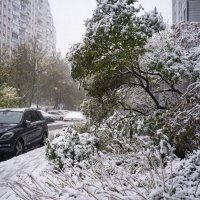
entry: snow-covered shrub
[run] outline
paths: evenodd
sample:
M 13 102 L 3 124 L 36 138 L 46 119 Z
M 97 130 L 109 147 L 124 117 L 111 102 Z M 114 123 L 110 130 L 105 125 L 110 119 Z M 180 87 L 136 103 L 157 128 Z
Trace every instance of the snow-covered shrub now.
M 49 141 L 46 147 L 46 155 L 48 159 L 49 160 L 54 163 L 55 166 L 60 169 L 63 170 L 68 167 L 78 166 L 81 167 L 89 167 L 92 163 L 92 158 L 96 151 L 97 139 L 93 136 L 88 133 L 84 133 L 80 134 L 73 128 L 69 126 L 70 127 L 63 128 L 63 130 L 57 133 L 51 144 Z
M 31 177 L 24 177 L 19 180 L 19 182 L 11 183 L 10 186 L 23 199 L 30 199 L 28 197 L 34 197 L 40 200 L 47 199 L 52 199 L 62 200 L 66 199 L 79 200 L 87 199 L 114 200 L 154 200 L 158 199 L 169 200 L 185 199 L 198 200 L 200 197 L 200 186 L 199 182 L 200 176 L 200 150 L 196 151 L 189 155 L 183 160 L 170 156 L 165 166 L 163 164 L 160 152 L 156 150 L 150 149 L 135 153 L 117 154 L 100 154 L 94 165 L 87 169 L 75 166 L 72 168 L 66 168 L 65 172 L 54 171 L 54 169 L 50 169 L 41 174 L 42 181 L 38 182 L 38 180 Z
M 92 127 L 93 134 L 100 138 L 97 147 L 100 149 L 99 145 L 104 145 L 109 149 L 103 148 L 104 152 L 98 152 L 98 156 L 93 156 L 96 150 L 96 138 L 87 133 L 79 134 L 76 130 L 71 127 L 67 127 L 57 134 L 54 140 L 47 148 L 47 156 L 53 164 L 53 168 L 43 174 L 44 178 L 42 183 L 32 180 L 32 184 L 23 184 L 15 183 L 12 187 L 23 197 L 22 193 L 27 193 L 26 196 L 37 196 L 39 200 L 43 200 L 48 194 L 48 198 L 61 200 L 68 199 L 79 200 L 86 199 L 91 200 L 96 199 L 107 200 L 111 199 L 116 200 L 152 200 L 161 199 L 165 200 L 187 199 L 198 200 L 200 197 L 200 186 L 199 182 L 200 166 L 200 150 L 195 151 L 191 154 L 187 154 L 185 158 L 181 160 L 173 154 L 173 149 L 168 142 L 170 137 L 163 133 L 164 128 L 163 123 L 167 118 L 162 118 L 167 112 L 161 114 L 157 113 L 146 121 L 146 119 L 135 121 L 139 117 L 132 114 L 116 112 L 99 127 Z M 108 134 L 110 140 L 102 140 L 101 137 L 106 137 Z M 134 132 L 131 139 L 130 134 L 131 126 Z M 134 126 L 134 122 L 137 124 L 137 132 Z M 61 170 L 55 170 L 54 165 Z M 147 133 L 152 131 L 152 135 Z M 26 181 L 29 179 L 20 179 Z M 119 143 L 115 143 L 116 139 Z M 25 190 L 22 188 L 29 188 Z M 105 142 L 105 144 L 100 143 Z
M 135 142 L 134 135 L 132 128 L 132 124 L 135 118 L 135 115 L 131 112 L 125 112 L 115 111 L 111 116 L 106 119 L 103 120 L 101 124 L 97 125 L 96 124 L 91 127 L 90 131 L 94 133 L 96 137 L 98 137 L 99 140 L 98 145 L 98 150 L 100 151 L 114 153 L 119 153 L 121 154 L 126 152 L 130 152 L 134 150 L 133 146 L 131 144 Z
M 31 175 L 27 174 L 21 174 L 19 180 L 15 181 L 9 182 L 6 186 L 16 193 L 17 197 L 19 197 L 15 199 L 27 200 L 31 199 L 38 200 L 94 200 L 94 198 L 83 189 L 79 186 L 83 183 L 79 182 L 76 180 L 69 177 L 69 175 L 57 171 L 55 174 L 55 170 L 47 169 L 46 170 L 41 172 L 39 177 L 35 177 Z
M 155 188 L 153 188 L 147 198 L 152 200 L 159 199 L 190 199 L 195 200 L 200 199 L 200 181 L 199 183 L 200 177 L 200 150 L 193 152 L 193 154 L 188 155 L 188 157 L 182 160 L 176 159 L 171 162 L 172 163 L 168 162 L 167 166 L 163 169 L 162 177 L 160 177 L 161 184 L 158 184 L 159 178 L 157 177 L 158 178 L 157 183 Z
M 199 114 L 200 109 L 198 108 L 199 106 L 194 105 L 190 107 L 189 105 L 181 105 L 179 109 L 176 111 L 169 112 L 164 114 L 162 117 L 166 120 L 162 128 L 162 134 L 166 135 L 167 136 L 170 143 L 175 148 L 174 152 L 178 157 L 183 158 L 187 155 L 185 154 L 192 152 L 192 151 L 200 148 L 200 139 L 199 130 L 200 118 Z
M 200 103 L 199 89 L 200 83 L 196 83 L 191 85 L 190 86 L 186 94 L 181 97 L 169 110 L 163 111 L 157 111 L 147 116 L 143 116 L 138 119 L 133 125 L 134 133 L 140 135 L 148 135 L 153 140 L 155 145 L 158 146 L 161 140 L 165 140 L 168 143 L 174 148 L 174 152 L 178 157 L 183 158 L 189 153 L 200 148 Z

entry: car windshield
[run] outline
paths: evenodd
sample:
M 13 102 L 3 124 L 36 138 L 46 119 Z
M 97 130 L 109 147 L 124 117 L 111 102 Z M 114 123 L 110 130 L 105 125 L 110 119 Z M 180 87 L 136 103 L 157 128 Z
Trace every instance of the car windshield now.
M 4 111 L 0 111 L 0 123 L 3 124 L 17 124 L 21 121 L 23 113 L 24 112 L 14 111 L 6 110 Z
M 47 113 L 51 114 L 56 115 L 60 115 L 62 114 L 58 111 L 50 111 Z

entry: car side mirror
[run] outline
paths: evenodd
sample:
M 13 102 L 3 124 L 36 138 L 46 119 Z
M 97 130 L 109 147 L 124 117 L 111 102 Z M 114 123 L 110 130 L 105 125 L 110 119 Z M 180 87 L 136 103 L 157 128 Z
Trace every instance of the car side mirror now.
M 28 120 L 24 120 L 23 125 L 28 128 L 29 127 L 31 126 L 31 122 Z

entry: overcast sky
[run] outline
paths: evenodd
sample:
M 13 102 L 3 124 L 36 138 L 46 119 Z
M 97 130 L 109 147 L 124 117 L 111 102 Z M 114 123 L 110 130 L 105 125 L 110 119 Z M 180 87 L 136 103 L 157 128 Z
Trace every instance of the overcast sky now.
M 85 29 L 84 24 L 84 20 L 92 16 L 92 10 L 94 10 L 96 6 L 96 0 L 49 0 L 56 30 L 57 44 L 57 50 L 61 52 L 64 57 L 69 48 L 71 44 L 81 41 L 82 36 L 84 35 Z M 142 5 L 146 11 L 152 10 L 153 8 L 157 7 L 159 12 L 161 12 L 165 21 L 169 24 L 171 24 L 172 18 L 171 9 L 172 11 L 171 4 L 172 0 L 138 0 Z

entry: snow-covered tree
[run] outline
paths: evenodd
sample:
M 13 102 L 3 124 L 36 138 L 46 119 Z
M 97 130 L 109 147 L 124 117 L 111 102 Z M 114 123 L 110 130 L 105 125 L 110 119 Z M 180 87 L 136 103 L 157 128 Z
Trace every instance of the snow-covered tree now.
M 163 115 L 167 117 L 166 112 L 169 112 L 169 119 L 179 113 L 176 108 L 181 102 L 187 102 L 181 108 L 183 113 L 188 113 L 188 106 L 192 109 L 198 105 L 198 98 L 196 98 L 193 104 L 189 106 L 187 99 L 191 97 L 183 95 L 191 83 L 195 83 L 199 78 L 199 42 L 198 38 L 199 30 L 199 24 L 193 24 L 187 25 L 179 24 L 172 30 L 168 30 L 162 31 L 166 28 L 156 9 L 150 13 L 146 13 L 142 16 L 137 15 L 141 7 L 136 7 L 136 1 L 110 1 L 97 1 L 97 2 L 97 7 L 93 14 L 92 18 L 86 22 L 86 32 L 84 40 L 81 44 L 74 45 L 68 57 L 72 67 L 72 74 L 73 78 L 79 80 L 87 91 L 90 98 L 90 104 L 85 109 L 86 111 L 90 107 L 88 114 L 91 117 L 104 119 L 108 113 L 111 115 L 117 110 L 124 110 L 132 113 L 129 117 L 129 124 L 135 125 L 136 117 L 132 123 L 132 116 L 136 114 L 143 116 L 138 120 L 149 120 L 150 124 L 152 119 L 154 128 L 145 125 L 139 134 L 143 134 L 152 135 L 152 131 L 155 133 L 159 130 L 172 125 L 167 120 L 161 123 Z M 193 142 L 196 138 L 197 131 L 190 132 L 189 124 L 185 125 L 179 122 L 178 128 L 185 127 L 185 129 L 180 129 L 184 132 L 181 136 L 178 132 L 174 134 L 172 126 L 168 130 L 166 134 L 169 139 L 170 144 L 176 148 L 178 156 L 183 157 L 188 150 L 188 141 Z M 153 133 L 153 140 L 159 145 L 162 138 Z M 174 140 L 174 137 L 181 139 L 184 148 L 178 149 L 181 145 Z M 196 124 L 193 120 L 192 125 L 197 130 Z M 183 135 L 188 135 L 184 140 Z M 192 29 L 194 33 L 190 35 Z M 162 113 L 158 115 L 155 113 Z M 139 132 L 135 131 L 135 134 Z
M 155 33 L 164 30 L 165 26 L 160 15 L 158 13 L 156 9 L 150 13 L 147 13 L 140 17 L 137 15 L 140 9 L 140 6 L 136 4 L 136 1 L 106 1 L 97 1 L 97 7 L 93 14 L 92 18 L 86 22 L 86 32 L 84 40 L 82 44 L 74 45 L 69 54 L 69 60 L 72 67 L 72 77 L 82 82 L 83 86 L 88 92 L 88 94 L 99 100 L 102 104 L 108 104 L 108 101 L 112 99 L 112 105 L 119 105 L 126 107 L 118 98 L 117 91 L 123 86 L 135 89 L 139 87 L 142 91 L 143 89 L 148 95 L 151 102 L 152 100 L 157 108 L 163 108 L 156 98 L 151 89 L 151 79 L 153 75 L 150 76 L 143 68 L 140 64 L 141 57 L 147 50 L 145 45 L 151 36 Z M 134 109 L 141 114 L 141 110 L 132 107 L 128 109 Z

